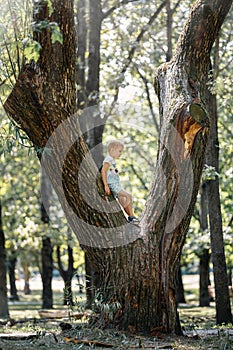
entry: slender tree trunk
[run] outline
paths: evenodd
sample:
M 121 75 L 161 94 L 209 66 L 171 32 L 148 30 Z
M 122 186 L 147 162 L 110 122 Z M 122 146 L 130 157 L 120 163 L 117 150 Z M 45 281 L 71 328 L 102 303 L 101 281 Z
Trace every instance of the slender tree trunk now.
M 5 237 L 3 229 L 2 214 L 2 207 L 1 198 L 0 201 L 0 318 L 9 318 L 8 300 L 7 297 L 7 281 L 6 274 L 7 276 L 6 261 L 5 240 Z
M 208 180 L 207 183 L 208 205 L 209 215 L 211 244 L 213 268 L 215 289 L 216 315 L 216 323 L 219 324 L 232 322 L 232 318 L 228 286 L 228 281 L 223 237 L 222 224 L 221 208 L 219 188 L 219 177 L 215 175 L 213 180 Z M 215 171 L 219 172 L 219 144 L 218 139 L 217 116 L 217 104 L 215 95 L 209 94 L 209 105 L 211 117 L 210 136 L 207 152 L 207 165 L 214 167 Z
M 176 299 L 177 303 L 184 303 L 186 304 L 184 289 L 182 277 L 182 273 L 180 263 L 177 272 L 176 293 Z
M 172 29 L 173 17 L 172 13 L 171 4 L 170 0 L 168 0 L 167 3 L 166 7 L 167 23 L 167 44 L 166 61 L 168 62 L 171 60 L 172 56 L 172 46 L 173 48 L 172 41 Z
M 199 213 L 200 221 L 200 227 L 202 231 L 204 231 L 208 229 L 208 205 L 207 190 L 207 186 L 206 182 L 202 182 L 200 190 L 200 209 Z
M 210 300 L 208 288 L 209 282 L 209 264 L 210 258 L 209 249 L 203 249 L 203 251 L 200 257 L 199 274 L 200 272 L 200 292 L 199 305 L 202 306 L 207 306 L 211 305 L 209 303 Z
M 79 0 L 78 5 L 80 10 L 78 14 L 78 61 L 82 63 L 78 66 L 78 82 L 81 86 L 80 91 L 78 91 L 78 106 L 82 108 L 86 108 L 85 118 L 82 118 L 81 129 L 85 140 L 96 164 L 98 169 L 101 167 L 103 159 L 103 151 L 102 142 L 105 120 L 101 118 L 98 106 L 99 104 L 99 92 L 100 58 L 100 48 L 101 28 L 103 16 L 102 15 L 101 0 L 89 1 L 89 7 L 86 0 Z M 100 282 L 100 276 L 97 269 L 93 266 L 91 261 L 85 253 L 86 285 L 86 296 L 87 298 L 86 307 L 90 309 L 93 304 L 95 292 Z M 87 34 L 86 21 L 87 13 L 89 17 L 89 30 Z M 85 62 L 85 55 L 88 48 L 88 60 Z M 87 76 L 85 80 L 85 65 L 87 65 Z M 93 107 L 88 110 L 92 105 Z
M 77 58 L 76 79 L 78 87 L 77 92 L 78 101 L 77 103 L 79 109 L 83 109 L 88 102 L 88 98 L 86 90 L 86 73 L 85 75 L 86 67 L 86 58 L 88 37 L 87 32 L 87 0 L 77 0 L 77 35 L 78 43 Z
M 229 268 L 228 271 L 228 285 L 231 286 L 232 286 L 232 268 Z
M 52 288 L 53 266 L 53 249 L 50 237 L 42 237 L 42 248 L 41 252 L 42 266 L 42 284 L 43 288 L 42 293 L 42 309 L 49 309 L 53 308 L 53 293 Z M 51 195 L 51 185 L 44 173 L 42 168 L 41 185 L 41 190 L 45 193 L 46 199 L 46 205 L 47 203 L 46 210 L 44 203 L 41 203 L 41 220 L 45 226 L 48 226 L 50 221 L 49 216 L 49 199 Z
M 64 294 L 63 305 L 73 306 L 74 304 L 73 300 L 72 285 L 72 279 L 70 278 L 68 278 L 64 280 L 65 285 Z
M 53 264 L 52 251 L 52 247 L 50 238 L 46 238 L 42 239 L 42 249 L 41 253 L 42 259 L 42 284 L 43 288 L 42 293 L 42 309 L 52 309 L 53 307 L 53 302 L 52 281 Z
M 31 294 L 30 285 L 30 274 L 29 267 L 27 263 L 26 263 L 22 265 L 24 273 L 24 291 L 25 295 L 27 295 Z
M 57 256 L 58 266 L 60 274 L 63 279 L 64 283 L 64 297 L 63 304 L 66 305 L 74 305 L 73 300 L 72 285 L 72 281 L 74 274 L 75 270 L 73 266 L 74 262 L 73 255 L 73 249 L 68 245 L 67 249 L 68 251 L 68 266 L 67 270 L 64 269 L 61 260 L 60 248 L 61 247 L 57 246 Z
M 101 35 L 102 15 L 101 0 L 97 0 L 93 1 L 89 0 L 89 25 L 88 50 L 89 54 L 88 59 L 88 72 L 86 84 L 86 92 L 88 99 L 87 107 L 95 106 L 95 107 L 91 113 L 86 114 L 85 118 L 87 125 L 87 137 L 86 141 L 90 151 L 96 164 L 99 169 L 102 164 L 103 158 L 103 153 L 102 140 L 105 123 L 105 119 L 102 119 L 98 108 L 99 104 L 99 91 L 100 69 L 100 45 Z
M 209 290 L 208 288 L 210 280 L 209 273 L 209 266 L 210 256 L 209 249 L 204 248 L 201 250 L 203 251 L 198 254 L 199 260 L 199 272 L 200 276 L 199 283 L 199 305 L 202 306 L 209 306 L 210 304 Z M 200 203 L 200 214 L 199 212 L 200 220 L 200 229 L 204 232 L 208 227 L 208 214 L 207 191 L 206 184 L 204 181 L 201 185 L 200 196 L 201 196 Z
M 15 270 L 17 261 L 16 254 L 15 252 L 11 252 L 10 256 L 8 258 L 8 270 L 10 285 L 10 299 L 14 301 L 20 300 L 19 299 L 16 286 Z

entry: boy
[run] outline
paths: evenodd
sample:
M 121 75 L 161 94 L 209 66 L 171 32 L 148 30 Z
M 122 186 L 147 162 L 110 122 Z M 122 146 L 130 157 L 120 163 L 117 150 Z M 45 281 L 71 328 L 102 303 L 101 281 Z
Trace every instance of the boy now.
M 119 159 L 121 155 L 124 148 L 124 144 L 117 140 L 109 141 L 108 147 L 108 151 L 109 155 L 104 159 L 103 164 L 101 171 L 101 174 L 106 194 L 108 195 L 112 192 L 115 198 L 118 198 L 120 203 L 128 215 L 128 222 L 132 223 L 136 223 L 140 221 L 134 216 L 132 205 L 132 195 L 123 189 L 121 185 L 118 171 L 116 165 L 115 159 Z

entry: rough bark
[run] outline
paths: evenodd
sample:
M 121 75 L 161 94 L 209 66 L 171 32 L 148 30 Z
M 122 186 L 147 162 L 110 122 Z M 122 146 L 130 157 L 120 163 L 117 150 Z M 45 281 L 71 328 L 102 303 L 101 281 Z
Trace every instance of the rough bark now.
M 5 241 L 5 237 L 3 229 L 2 216 L 2 204 L 0 199 L 0 318 L 9 318 L 8 300 L 7 297 L 7 281 L 6 276 L 7 272 L 6 265 L 6 258 Z
M 73 76 L 74 58 L 72 46 L 76 40 L 71 41 L 73 31 L 71 1 L 65 0 L 63 4 L 63 9 L 59 8 L 59 1 L 54 1 L 55 6 L 54 17 L 61 26 L 64 37 L 64 43 L 62 48 L 58 45 L 55 50 L 49 40 L 49 33 L 42 31 L 37 36 L 43 47 L 40 61 L 23 69 L 15 86 L 5 105 L 7 112 L 20 123 L 34 143 L 40 147 L 45 144 L 52 151 L 52 155 L 44 152 L 43 164 L 48 173 L 72 228 L 76 234 L 86 253 L 101 274 L 101 284 L 99 294 L 101 298 L 101 312 L 99 321 L 102 326 L 111 323 L 125 329 L 148 332 L 157 329 L 167 332 L 180 332 L 176 306 L 174 272 L 178 262 L 198 192 L 207 139 L 208 117 L 205 111 L 205 86 L 208 73 L 210 51 L 215 38 L 228 11 L 232 2 L 213 1 L 197 2 L 185 26 L 173 60 L 159 68 L 156 75 L 156 88 L 159 97 L 161 123 L 160 140 L 155 177 L 140 227 L 128 224 L 116 203 L 104 200 L 101 184 L 96 175 L 98 172 L 85 144 L 82 139 L 76 117 L 71 118 L 74 111 L 74 93 Z M 47 143 L 49 137 L 54 129 L 69 116 L 67 127 L 56 130 L 51 141 Z M 48 56 L 56 51 L 59 60 L 54 59 L 56 70 L 48 62 Z M 86 168 L 82 166 L 84 157 Z M 57 66 L 57 61 L 64 64 Z M 56 17 L 62 11 L 63 15 Z M 43 11 L 47 11 L 43 4 Z

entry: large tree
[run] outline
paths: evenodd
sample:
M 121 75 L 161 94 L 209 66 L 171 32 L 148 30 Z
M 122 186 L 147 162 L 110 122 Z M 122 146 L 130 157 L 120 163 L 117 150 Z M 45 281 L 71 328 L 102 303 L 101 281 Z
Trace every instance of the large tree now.
M 148 332 L 156 328 L 168 332 L 180 332 L 176 308 L 174 271 L 177 267 L 197 195 L 206 147 L 209 121 L 205 106 L 205 88 L 208 78 L 210 51 L 221 26 L 230 8 L 232 1 L 211 0 L 197 1 L 191 12 L 178 42 L 173 59 L 157 69 L 155 85 L 160 105 L 160 138 L 156 169 L 154 179 L 140 227 L 129 224 L 115 201 L 109 201 L 104 195 L 96 166 L 84 141 L 79 126 L 79 118 L 75 114 L 75 37 L 73 15 L 73 2 L 69 0 L 60 1 L 54 0 L 52 13 L 44 1 L 38 2 L 34 17 L 35 26 L 34 37 L 42 47 L 39 60 L 26 65 L 22 68 L 12 92 L 5 103 L 6 112 L 19 123 L 36 147 L 44 150 L 41 161 L 57 193 L 70 224 L 87 255 L 102 276 L 99 294 L 101 303 L 99 323 L 103 326 L 110 321 L 122 328 Z M 51 26 L 41 27 L 41 22 L 46 19 L 59 24 L 63 37 L 63 44 L 51 42 Z M 96 113 L 95 107 L 90 107 L 82 113 Z
M 230 300 L 228 289 L 228 280 L 223 237 L 222 220 L 219 185 L 219 180 L 218 175 L 215 174 L 211 179 L 207 181 L 207 187 L 208 205 L 210 228 L 211 247 L 215 288 L 216 312 L 217 324 L 226 323 L 232 323 Z M 216 172 L 219 173 L 219 153 L 218 130 L 217 123 L 218 119 L 216 94 L 209 94 L 209 106 L 212 117 L 212 121 L 210 129 L 210 138 L 207 151 L 207 164 L 215 169 Z

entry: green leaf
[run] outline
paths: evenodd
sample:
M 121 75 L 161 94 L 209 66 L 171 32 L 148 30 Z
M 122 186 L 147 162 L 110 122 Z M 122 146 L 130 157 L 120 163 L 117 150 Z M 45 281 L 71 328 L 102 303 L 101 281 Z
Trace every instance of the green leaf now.
M 48 0 L 47 2 L 49 10 L 49 16 L 51 16 L 54 11 L 53 5 L 51 0 Z
M 60 42 L 58 43 L 63 44 L 63 36 L 58 25 L 55 25 L 57 26 L 51 28 L 51 40 L 53 45 L 56 42 Z
M 203 169 L 202 176 L 202 180 L 204 181 L 211 180 L 215 180 L 217 176 L 218 177 L 219 177 L 219 173 L 216 171 L 215 167 L 205 164 Z
M 29 40 L 31 41 L 28 41 L 24 49 L 24 55 L 25 57 L 28 61 L 33 60 L 36 62 L 39 58 L 40 56 L 41 44 L 40 46 L 39 42 L 33 40 Z

